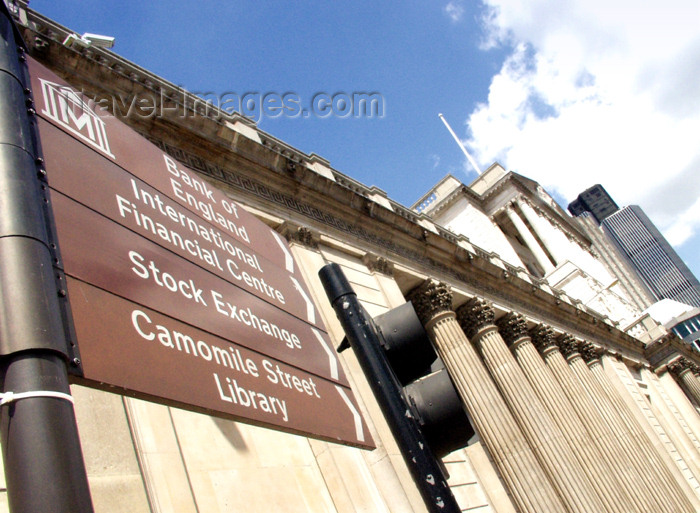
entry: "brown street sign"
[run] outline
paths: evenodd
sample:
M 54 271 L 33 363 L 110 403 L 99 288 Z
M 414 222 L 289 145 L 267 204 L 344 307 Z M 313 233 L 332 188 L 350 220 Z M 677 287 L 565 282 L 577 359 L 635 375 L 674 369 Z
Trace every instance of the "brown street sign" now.
M 128 394 L 206 413 L 212 413 L 290 432 L 309 435 L 336 442 L 340 441 L 363 447 L 372 447 L 371 439 L 349 389 L 203 331 L 69 277 L 68 287 L 79 340 L 91 340 L 81 349 L 86 374 L 94 381 L 110 384 L 106 389 L 124 388 Z
M 347 385 L 347 380 L 330 341 L 326 333 L 223 280 L 55 191 L 52 196 L 55 220 L 66 274 L 182 321 L 328 379 Z
M 65 270 L 82 366 L 78 382 L 167 404 L 360 447 L 373 447 L 373 442 L 359 411 L 345 374 L 299 268 L 283 238 L 219 190 L 110 115 L 38 63 L 29 59 L 38 123 L 62 261 L 57 264 Z
M 142 236 L 177 254 L 283 310 L 324 330 L 309 292 L 301 279 L 270 261 L 266 257 L 220 230 L 217 225 L 207 222 L 74 139 L 65 137 L 64 133 L 49 123 L 38 120 L 51 188 L 64 194 Z M 90 180 L 84 179 L 89 174 Z

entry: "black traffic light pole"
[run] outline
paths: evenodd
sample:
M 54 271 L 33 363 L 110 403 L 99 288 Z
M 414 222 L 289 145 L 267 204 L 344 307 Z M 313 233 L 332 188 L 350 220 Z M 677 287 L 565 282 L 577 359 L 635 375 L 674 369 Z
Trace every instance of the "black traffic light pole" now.
M 43 180 L 38 157 L 39 145 L 24 52 L 24 43 L 3 0 L 0 4 L 0 383 L 3 390 L 0 401 L 0 436 L 8 493 L 9 508 L 14 513 L 89 513 L 93 511 L 68 382 L 67 363 L 69 352 L 62 304 L 59 295 L 65 295 L 65 289 L 57 284 L 57 271 L 53 267 L 57 255 L 49 238 L 48 191 Z
M 354 351 L 401 451 L 405 461 L 429 511 L 457 513 L 461 511 L 445 479 L 441 468 L 416 422 L 412 418 L 411 411 L 401 395 L 401 387 L 394 376 L 384 354 L 373 320 L 366 312 L 359 302 L 356 295 L 338 264 L 328 264 L 318 272 L 327 295 L 345 332 L 346 337 Z

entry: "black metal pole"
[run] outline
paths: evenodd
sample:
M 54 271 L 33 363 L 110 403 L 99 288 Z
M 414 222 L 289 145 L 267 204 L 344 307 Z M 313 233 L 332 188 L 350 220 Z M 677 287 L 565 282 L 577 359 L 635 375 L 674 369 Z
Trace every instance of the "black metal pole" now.
M 391 370 L 383 351 L 371 317 L 365 311 L 340 267 L 336 264 L 328 264 L 318 272 L 327 295 L 345 332 L 346 337 L 354 351 L 400 449 L 405 461 L 429 511 L 457 513 L 462 512 L 445 480 L 439 464 L 416 422 L 409 418 L 410 411 L 400 392 L 401 388 Z
M 66 293 L 57 284 L 57 271 L 53 267 L 57 255 L 50 241 L 47 216 L 48 193 L 37 166 L 38 138 L 26 68 L 23 42 L 4 2 L 0 2 L 0 382 L 3 391 L 0 403 L 0 434 L 10 510 L 14 513 L 91 513 L 93 509 L 79 440 L 67 373 L 68 344 L 59 296 Z

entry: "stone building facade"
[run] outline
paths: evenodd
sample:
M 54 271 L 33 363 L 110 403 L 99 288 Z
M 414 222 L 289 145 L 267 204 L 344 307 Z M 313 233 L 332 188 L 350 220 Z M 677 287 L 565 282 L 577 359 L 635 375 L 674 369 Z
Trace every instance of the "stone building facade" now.
M 265 133 L 243 117 L 196 111 L 196 98 L 186 98 L 195 109 L 186 116 L 134 116 L 123 120 L 164 152 L 224 192 L 288 240 L 334 343 L 342 341 L 343 333 L 316 273 L 326 262 L 339 263 L 369 314 L 377 315 L 411 300 L 451 377 L 477 434 L 467 446 L 443 458 L 452 490 L 463 511 L 505 513 L 581 512 L 700 512 L 700 358 L 677 339 L 652 324 L 643 329 L 647 342 L 626 332 L 640 310 L 600 257 L 591 239 L 535 182 L 495 165 L 468 186 L 451 177 L 442 180 L 413 210 L 397 204 L 379 189 L 366 186 L 332 168 L 327 159 L 303 153 Z M 75 406 L 95 511 L 120 512 L 418 512 L 427 511 L 353 353 L 345 350 L 340 357 L 377 448 L 368 451 L 217 418 L 74 385 Z M 13 10 L 32 55 L 75 88 L 103 98 L 155 93 L 177 107 L 187 94 L 166 81 L 104 49 L 62 45 L 71 32 L 21 5 Z

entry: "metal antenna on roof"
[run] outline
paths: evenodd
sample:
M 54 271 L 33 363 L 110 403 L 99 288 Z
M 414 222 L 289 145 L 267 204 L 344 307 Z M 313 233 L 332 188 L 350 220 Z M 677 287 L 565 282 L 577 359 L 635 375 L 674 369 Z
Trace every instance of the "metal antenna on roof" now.
M 438 115 L 443 122 L 450 133 L 457 143 L 458 145 L 465 155 L 473 168 L 479 176 L 481 173 L 481 171 L 475 160 L 473 158 L 469 153 L 455 133 L 441 112 Z

